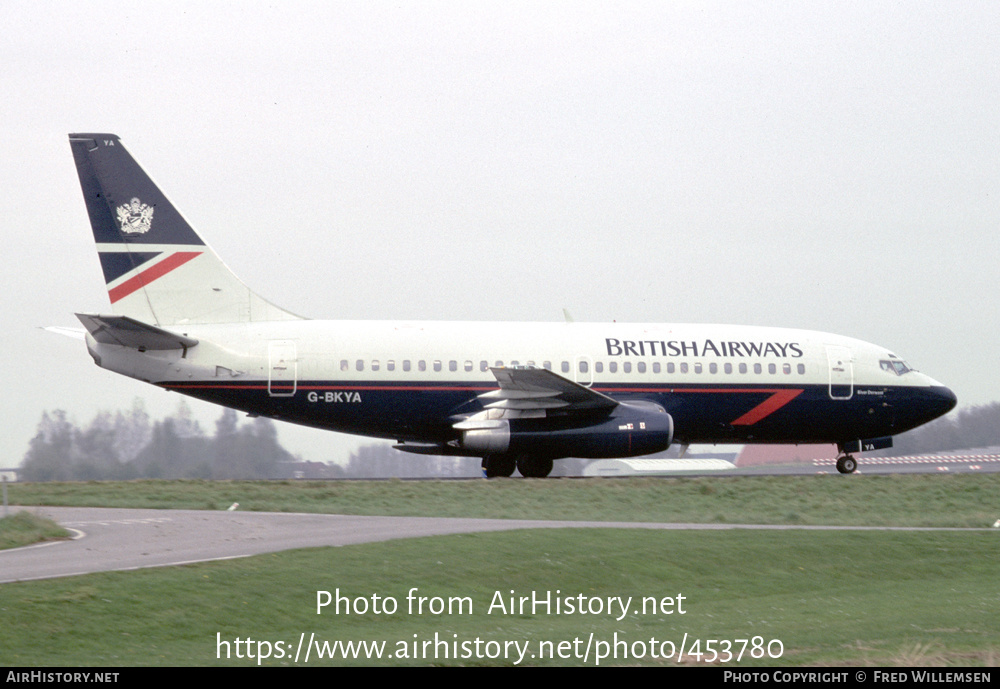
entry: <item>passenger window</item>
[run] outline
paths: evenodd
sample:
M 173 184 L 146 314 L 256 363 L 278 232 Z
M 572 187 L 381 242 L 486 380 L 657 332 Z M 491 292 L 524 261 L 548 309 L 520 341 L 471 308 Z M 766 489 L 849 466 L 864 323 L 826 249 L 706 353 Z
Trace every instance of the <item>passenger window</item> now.
M 667 374 L 671 374 L 675 373 L 675 364 L 672 362 L 668 362 L 667 367 Z
M 356 370 L 359 371 L 363 371 L 364 369 L 364 361 L 360 359 L 359 358 L 356 362 Z
M 753 369 L 755 374 L 761 374 L 762 372 L 762 365 L 759 363 L 755 363 Z
M 588 365 L 587 361 L 581 359 L 578 363 L 579 372 L 583 373 L 587 373 L 588 371 Z
M 797 365 L 797 370 L 800 375 L 805 374 L 805 365 L 801 363 Z
M 346 360 L 341 360 L 340 367 L 340 371 L 345 371 L 349 370 L 349 364 L 348 360 L 344 359 Z
M 449 371 L 453 372 L 457 371 L 458 366 L 457 365 L 457 361 L 453 360 L 452 359 L 449 363 Z
M 748 368 L 746 363 L 740 363 L 739 366 L 739 373 L 741 374 L 745 374 L 748 372 Z
M 550 361 L 544 361 L 542 365 L 542 367 L 546 370 L 552 370 L 552 365 Z
M 782 369 L 783 367 L 783 373 L 787 375 L 791 374 L 791 365 L 787 363 L 784 363 Z
M 661 373 L 661 365 L 658 361 L 653 363 L 653 367 L 652 369 L 654 374 L 658 374 Z
M 694 371 L 697 375 L 702 373 L 702 365 L 700 362 L 694 364 Z
M 480 362 L 480 371 L 482 372 L 486 372 L 489 368 L 488 363 L 485 359 Z
M 498 361 L 495 362 L 495 367 L 499 368 L 503 368 L 504 366 L 503 361 L 498 360 Z
M 594 366 L 595 368 L 595 372 L 598 373 L 603 373 L 603 362 L 595 362 Z
M 395 369 L 395 364 L 394 360 L 388 360 L 386 363 L 386 367 L 388 371 L 394 371 Z
M 688 373 L 689 366 L 687 362 L 682 362 L 680 365 L 680 373 L 684 374 Z
M 624 362 L 623 365 L 623 372 L 626 373 L 631 373 L 631 371 L 632 367 L 631 362 Z
M 379 361 L 377 360 L 373 360 L 372 363 L 371 367 L 373 371 L 378 371 L 380 366 Z
M 718 370 L 718 364 L 713 362 L 709 364 L 709 373 L 712 374 L 717 374 Z
M 733 372 L 733 368 L 731 363 L 726 363 L 724 366 L 724 373 L 726 374 L 730 374 Z
M 768 364 L 768 370 L 769 374 L 775 374 L 776 372 L 776 364 L 770 363 L 772 364 Z
M 411 371 L 411 364 L 410 360 L 404 360 L 403 363 L 403 370 L 407 372 Z
M 426 362 L 423 360 L 419 360 L 418 363 L 418 370 L 422 372 L 426 371 Z
M 442 369 L 442 362 L 439 360 L 434 360 L 433 363 L 433 370 L 436 372 L 440 372 Z
M 565 361 L 564 361 L 562 362 L 561 363 L 561 371 L 564 373 L 569 373 L 570 371 L 570 367 L 569 362 Z
M 638 373 L 645 373 L 646 371 L 646 363 L 644 362 L 638 362 L 637 365 L 637 369 Z
M 617 362 L 611 361 L 613 362 L 609 362 L 609 372 L 612 373 L 617 373 L 618 366 Z

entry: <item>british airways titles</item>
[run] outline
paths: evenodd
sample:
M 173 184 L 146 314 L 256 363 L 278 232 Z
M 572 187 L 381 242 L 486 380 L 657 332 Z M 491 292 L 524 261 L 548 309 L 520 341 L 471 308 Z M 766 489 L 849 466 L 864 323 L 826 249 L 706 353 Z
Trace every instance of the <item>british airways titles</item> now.
M 708 339 L 703 341 L 621 340 L 614 338 L 605 338 L 607 356 L 702 357 L 712 355 L 719 357 L 757 357 L 798 358 L 805 356 L 798 343 L 765 342 L 715 341 Z

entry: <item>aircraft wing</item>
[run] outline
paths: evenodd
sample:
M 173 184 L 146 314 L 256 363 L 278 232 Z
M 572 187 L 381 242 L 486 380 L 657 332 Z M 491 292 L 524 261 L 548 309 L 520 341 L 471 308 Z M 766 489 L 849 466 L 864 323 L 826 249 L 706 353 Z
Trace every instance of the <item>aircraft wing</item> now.
M 610 410 L 619 405 L 616 400 L 578 384 L 549 370 L 541 368 L 527 367 L 523 368 L 490 368 L 500 386 L 499 390 L 492 391 L 479 396 L 487 409 L 549 410 L 576 411 Z
M 126 316 L 86 314 L 75 314 L 98 343 L 118 345 L 142 350 L 164 350 L 189 348 L 198 344 L 198 340 L 177 334 L 142 322 Z

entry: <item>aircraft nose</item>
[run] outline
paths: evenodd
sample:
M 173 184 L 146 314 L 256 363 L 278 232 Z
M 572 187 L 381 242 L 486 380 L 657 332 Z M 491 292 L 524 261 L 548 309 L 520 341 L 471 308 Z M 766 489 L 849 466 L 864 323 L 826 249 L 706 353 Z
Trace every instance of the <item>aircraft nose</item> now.
M 935 381 L 928 379 L 929 385 L 910 389 L 912 396 L 910 404 L 901 405 L 896 408 L 895 423 L 896 433 L 915 428 L 940 417 L 954 409 L 957 403 L 957 397 L 951 389 Z
M 923 401 L 920 405 L 923 424 L 946 414 L 957 406 L 957 396 L 951 389 L 931 379 L 930 385 L 921 396 Z
M 957 404 L 957 396 L 950 388 L 940 385 L 931 388 L 931 393 L 934 403 L 940 407 L 939 416 L 947 413 L 954 409 Z

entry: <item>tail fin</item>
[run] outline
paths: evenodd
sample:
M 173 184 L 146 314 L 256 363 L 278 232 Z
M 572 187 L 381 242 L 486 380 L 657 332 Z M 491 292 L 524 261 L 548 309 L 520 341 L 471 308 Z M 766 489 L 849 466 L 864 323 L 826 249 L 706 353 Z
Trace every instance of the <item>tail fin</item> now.
M 114 314 L 157 325 L 171 325 L 187 323 L 222 323 L 300 319 L 252 293 L 225 265 L 189 225 L 121 144 L 118 136 L 111 134 L 70 134 L 69 138 Z

